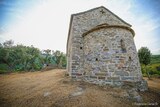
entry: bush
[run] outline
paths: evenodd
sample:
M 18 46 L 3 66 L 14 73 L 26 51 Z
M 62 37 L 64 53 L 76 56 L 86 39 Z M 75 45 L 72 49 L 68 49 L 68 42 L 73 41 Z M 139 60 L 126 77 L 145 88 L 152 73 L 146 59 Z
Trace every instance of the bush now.
M 0 73 L 6 73 L 7 72 L 9 68 L 8 65 L 4 64 L 0 64 Z
M 151 64 L 147 66 L 147 70 L 148 70 L 150 75 L 160 75 L 160 64 L 159 63 L 157 64 Z M 141 70 L 143 75 L 144 75 L 148 74 L 146 73 L 144 65 L 141 65 Z
M 15 71 L 20 71 L 24 70 L 24 65 L 22 64 L 17 65 L 15 67 Z
M 32 46 L 16 45 L 12 44 L 15 43 L 11 40 L 9 40 L 1 44 L 0 49 L 0 70 L 1 72 L 10 71 L 19 71 L 17 72 L 24 71 L 37 71 L 42 69 L 44 64 L 51 65 L 56 65 L 58 69 L 59 68 L 66 67 L 66 63 L 67 63 L 66 59 L 66 55 L 62 52 L 58 51 L 52 51 L 52 53 L 51 55 L 51 50 L 48 49 L 43 51 L 42 53 L 39 49 Z

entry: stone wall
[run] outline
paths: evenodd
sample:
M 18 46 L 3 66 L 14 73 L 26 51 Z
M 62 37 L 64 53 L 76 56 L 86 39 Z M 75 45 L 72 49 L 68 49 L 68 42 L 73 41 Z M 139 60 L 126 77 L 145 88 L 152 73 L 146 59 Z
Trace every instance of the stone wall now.
M 125 29 L 121 28 L 108 28 L 107 25 L 105 29 L 105 27 L 101 29 L 96 30 L 84 36 L 83 41 L 84 46 L 83 47 L 83 52 L 84 52 L 83 56 L 84 60 L 83 59 L 84 65 L 84 73 L 86 77 L 87 75 L 89 79 L 104 80 L 109 82 L 114 81 L 137 81 L 141 80 L 141 76 L 140 66 L 138 61 L 138 57 L 136 51 L 136 49 L 134 43 L 133 36 L 131 32 Z
M 137 52 L 136 54 L 136 49 L 133 38 L 134 36 L 134 32 L 130 27 L 132 26 L 125 22 L 117 16 L 105 8 L 104 7 L 100 7 L 88 11 L 86 12 L 76 14 L 71 16 L 71 20 L 68 40 L 67 43 L 67 54 L 68 64 L 67 69 L 71 77 L 77 79 L 75 80 L 82 79 L 83 79 L 87 81 L 104 81 L 108 82 L 119 81 L 140 81 L 142 76 L 140 69 L 140 65 L 138 59 Z

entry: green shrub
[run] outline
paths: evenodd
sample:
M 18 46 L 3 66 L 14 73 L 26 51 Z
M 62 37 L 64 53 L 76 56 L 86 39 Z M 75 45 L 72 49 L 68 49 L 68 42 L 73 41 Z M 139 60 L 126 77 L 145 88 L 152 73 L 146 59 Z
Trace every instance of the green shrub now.
M 155 63 L 157 64 L 151 64 L 147 66 L 147 70 L 148 70 L 150 75 L 160 75 L 160 63 Z M 148 74 L 146 73 L 144 65 L 141 65 L 141 70 L 143 75 L 144 75 Z
M 8 65 L 4 64 L 0 64 L 0 73 L 6 73 L 7 72 L 9 68 Z

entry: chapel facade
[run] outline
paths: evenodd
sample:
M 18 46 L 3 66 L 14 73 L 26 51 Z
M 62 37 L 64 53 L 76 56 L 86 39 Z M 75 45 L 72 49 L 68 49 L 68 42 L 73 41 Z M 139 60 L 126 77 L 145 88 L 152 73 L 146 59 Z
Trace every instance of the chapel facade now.
M 108 83 L 123 81 L 142 81 L 142 75 L 138 56 L 134 40 L 135 33 L 130 24 L 129 24 L 120 18 L 105 7 L 101 6 L 87 11 L 71 15 L 70 25 L 69 30 L 67 44 L 67 71 L 70 76 L 74 79 L 79 80 L 83 80 L 95 83 L 101 82 Z

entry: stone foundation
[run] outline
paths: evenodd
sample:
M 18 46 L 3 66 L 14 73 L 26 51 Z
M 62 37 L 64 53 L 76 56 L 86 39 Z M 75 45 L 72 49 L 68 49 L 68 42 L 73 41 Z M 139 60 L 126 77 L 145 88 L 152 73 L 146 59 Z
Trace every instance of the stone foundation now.
M 133 88 L 137 91 L 147 91 L 148 89 L 148 85 L 146 80 L 138 81 L 135 82 L 131 81 L 112 81 L 114 80 L 108 81 L 109 80 L 106 81 L 98 79 L 98 80 L 93 79 L 89 79 L 86 78 L 80 81 L 83 81 L 88 82 L 94 84 L 96 84 L 102 86 L 109 85 L 115 87 L 120 87 Z

